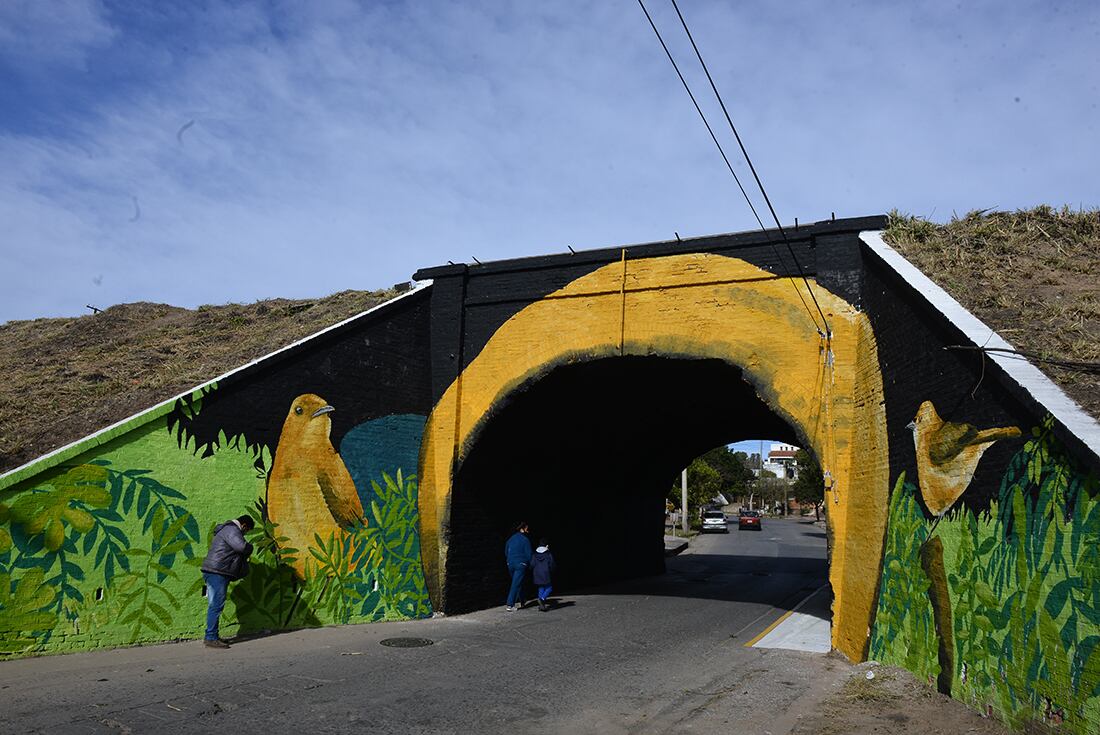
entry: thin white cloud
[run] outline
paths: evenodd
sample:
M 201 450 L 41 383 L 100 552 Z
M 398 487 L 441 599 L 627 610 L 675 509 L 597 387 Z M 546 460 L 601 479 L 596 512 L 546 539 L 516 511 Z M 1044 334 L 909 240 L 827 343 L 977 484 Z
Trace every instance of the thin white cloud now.
M 98 0 L 6 0 L 0 4 L 0 59 L 33 72 L 41 66 L 65 65 L 82 66 L 89 51 L 109 45 L 116 32 L 107 21 L 104 8 Z

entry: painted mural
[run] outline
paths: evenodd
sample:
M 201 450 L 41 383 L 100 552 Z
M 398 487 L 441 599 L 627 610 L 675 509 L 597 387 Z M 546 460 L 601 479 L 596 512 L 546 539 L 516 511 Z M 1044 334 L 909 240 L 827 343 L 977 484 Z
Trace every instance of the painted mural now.
M 985 442 L 1014 439 L 1020 433 L 1009 427 L 980 431 L 968 426 L 949 425 L 940 445 L 929 443 L 921 418 L 936 420 L 934 411 L 922 406 L 914 425 L 917 462 L 916 472 L 900 472 L 891 496 L 880 594 L 870 650 L 872 657 L 910 669 L 953 696 L 1017 726 L 1035 718 L 1079 733 L 1094 732 L 1100 713 L 1100 551 L 1095 540 L 1100 534 L 1100 484 L 1095 474 L 1084 470 L 1054 436 L 1052 417 L 1031 429 L 1025 442 L 1019 442 L 1004 470 L 996 497 L 984 512 L 954 502 L 965 492 Z
M 428 275 L 436 283 L 380 319 L 314 338 L 308 346 L 252 368 L 66 452 L 58 464 L 0 479 L 0 652 L 12 655 L 200 637 L 206 604 L 198 568 L 215 524 L 249 511 L 257 520 L 251 573 L 232 587 L 221 625 L 226 635 L 351 622 L 422 617 L 446 605 L 449 567 L 457 558 L 451 517 L 455 475 L 500 407 L 560 367 L 601 360 L 651 357 L 730 364 L 761 401 L 808 442 L 827 471 L 834 647 L 855 661 L 870 657 L 909 668 L 948 694 L 1017 725 L 1038 718 L 1076 733 L 1095 732 L 1100 718 L 1100 480 L 1059 442 L 1052 418 L 1033 413 L 979 364 L 943 347 L 957 337 L 883 266 L 857 262 L 858 242 L 832 252 L 826 237 L 815 250 L 817 276 L 806 284 L 830 321 L 831 334 L 819 331 L 792 279 L 777 276 L 768 245 L 755 243 L 728 254 L 692 252 L 584 261 L 541 259 L 538 265 L 470 271 L 456 265 Z M 471 524 L 469 534 L 500 552 L 491 527 Z M 946 421 L 964 408 L 980 421 Z
M 419 559 L 415 465 L 423 416 L 391 416 L 358 425 L 343 442 L 348 460 L 357 471 L 359 486 L 329 441 L 328 405 L 316 395 L 304 394 L 291 404 L 278 446 L 273 449 L 220 435 L 200 456 L 192 438 L 180 439 L 163 416 L 35 479 L 0 491 L 0 652 L 18 654 L 198 637 L 206 604 L 199 568 L 215 524 L 249 511 L 258 521 L 249 539 L 256 547 L 248 577 L 231 586 L 223 627 L 231 635 L 319 625 L 426 616 L 431 612 Z M 187 407 L 193 419 L 201 412 L 201 399 Z M 389 441 L 371 442 L 378 435 L 388 435 Z
M 464 460 L 485 419 L 514 393 L 559 365 L 610 358 L 659 355 L 676 358 L 715 359 L 740 367 L 746 380 L 773 411 L 805 437 L 836 482 L 830 517 L 833 528 L 834 645 L 854 659 L 862 658 L 866 649 L 885 525 L 889 475 L 882 380 L 874 335 L 865 314 L 842 298 L 811 281 L 809 286 L 829 316 L 832 333 L 827 340 L 808 316 L 799 286 L 743 259 L 704 252 L 629 260 L 624 250 L 622 261 L 599 267 L 516 312 L 496 330 L 435 404 L 426 428 L 421 470 L 423 483 L 419 502 L 424 540 L 424 567 L 433 602 L 445 604 L 449 541 L 445 531 L 450 515 L 454 466 Z
M 248 512 L 256 519 L 249 575 L 231 585 L 221 627 L 226 637 L 321 625 L 423 617 L 432 613 L 419 557 L 417 463 L 428 404 L 428 383 L 420 333 L 426 324 L 426 299 L 415 296 L 385 306 L 384 318 L 365 317 L 314 339 L 308 349 L 288 350 L 144 413 L 0 480 L 0 654 L 16 655 L 200 638 L 207 604 L 200 568 L 215 525 Z

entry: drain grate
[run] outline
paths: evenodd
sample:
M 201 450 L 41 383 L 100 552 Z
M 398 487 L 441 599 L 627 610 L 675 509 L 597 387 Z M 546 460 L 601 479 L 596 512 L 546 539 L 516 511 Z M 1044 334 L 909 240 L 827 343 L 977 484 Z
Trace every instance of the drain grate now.
M 433 645 L 434 641 L 426 638 L 412 638 L 400 637 L 398 638 L 390 638 L 381 640 L 380 644 L 388 647 L 407 648 L 423 647 Z

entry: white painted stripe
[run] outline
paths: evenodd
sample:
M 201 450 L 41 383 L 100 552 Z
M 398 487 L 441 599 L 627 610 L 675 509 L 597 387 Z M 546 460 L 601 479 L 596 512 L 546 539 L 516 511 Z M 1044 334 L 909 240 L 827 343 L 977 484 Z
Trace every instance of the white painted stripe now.
M 378 310 L 391 305 L 432 285 L 432 280 L 416 282 L 409 291 L 386 301 L 261 357 L 190 389 L 93 433 L 36 458 L 25 464 L 0 474 L 0 487 L 3 487 L 5 478 L 23 471 L 34 465 L 41 465 L 41 469 L 47 469 L 51 466 L 50 459 L 80 445 L 149 414 L 153 414 L 160 410 L 173 404 L 178 400 L 192 395 L 209 386 L 297 347 L 314 339 L 364 317 Z M 135 424 L 134 428 L 142 424 Z
M 1013 346 L 975 316 L 883 240 L 881 231 L 865 231 L 860 234 L 861 240 L 907 282 L 935 309 L 964 333 L 974 346 L 1013 350 Z M 1048 411 L 1068 430 L 1080 439 L 1095 454 L 1100 458 L 1100 424 L 1064 393 L 1058 385 L 1022 356 L 987 351 L 986 357 L 1004 369 L 1006 374 Z

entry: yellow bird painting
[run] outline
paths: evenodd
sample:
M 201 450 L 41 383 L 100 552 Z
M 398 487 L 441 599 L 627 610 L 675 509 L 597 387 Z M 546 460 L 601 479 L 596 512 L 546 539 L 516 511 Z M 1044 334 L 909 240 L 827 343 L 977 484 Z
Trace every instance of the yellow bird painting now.
M 1022 433 L 1018 427 L 1004 427 L 979 430 L 969 424 L 946 422 L 939 416 L 932 402 L 926 400 L 920 405 L 915 418 L 907 427 L 913 430 L 920 490 L 926 507 L 939 520 L 955 503 L 970 484 L 981 456 L 995 441 L 1019 437 Z
M 316 545 L 315 534 L 325 541 L 335 534 L 338 538 L 343 530 L 365 522 L 363 508 L 351 476 L 341 458 L 333 448 L 330 437 L 331 420 L 328 414 L 335 409 L 324 400 L 315 394 L 303 394 L 294 399 L 282 428 L 267 486 L 267 507 L 269 519 L 278 526 L 276 534 L 287 538 L 284 545 L 298 550 L 293 567 L 300 578 L 304 578 L 308 547 Z

